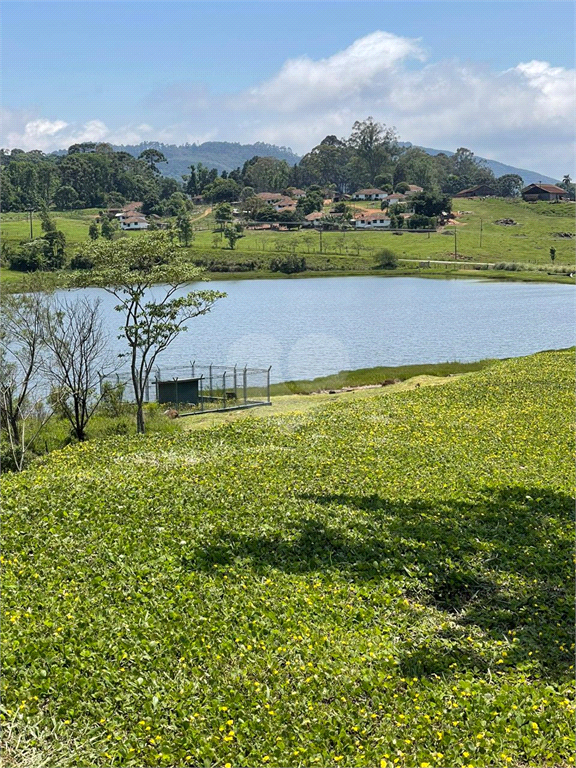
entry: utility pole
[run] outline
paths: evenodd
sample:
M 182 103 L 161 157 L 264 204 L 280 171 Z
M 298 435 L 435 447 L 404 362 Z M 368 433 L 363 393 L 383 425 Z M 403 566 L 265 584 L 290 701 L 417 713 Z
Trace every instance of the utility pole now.
M 33 238 L 33 209 L 31 206 L 29 209 L 29 213 L 30 233 L 30 239 L 32 242 Z
M 455 227 L 454 234 L 454 255 L 455 261 L 457 258 L 457 234 L 456 229 Z
M 483 221 L 484 220 L 480 219 L 480 249 L 482 246 L 482 241 L 483 225 Z
M 323 229 L 322 225 L 320 225 L 319 231 L 320 241 L 319 240 L 320 247 L 320 253 L 324 252 L 323 251 L 322 235 Z

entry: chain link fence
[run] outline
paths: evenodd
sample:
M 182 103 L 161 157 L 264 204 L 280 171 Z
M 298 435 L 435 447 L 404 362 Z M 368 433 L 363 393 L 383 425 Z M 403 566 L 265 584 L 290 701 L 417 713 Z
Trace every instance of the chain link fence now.
M 186 366 L 155 368 L 145 388 L 144 401 L 148 403 L 155 402 L 166 406 L 167 410 L 176 410 L 179 416 L 192 415 L 203 413 L 241 409 L 271 404 L 270 395 L 270 376 L 271 366 L 267 369 L 233 365 L 202 365 L 193 361 Z M 125 371 L 100 378 L 100 388 L 112 388 L 122 394 L 122 399 L 126 402 L 134 402 L 135 398 L 130 373 Z

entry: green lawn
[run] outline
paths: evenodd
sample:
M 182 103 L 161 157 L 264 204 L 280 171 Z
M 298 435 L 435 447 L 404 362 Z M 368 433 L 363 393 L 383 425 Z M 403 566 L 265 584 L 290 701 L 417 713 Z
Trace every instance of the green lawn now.
M 88 240 L 88 228 L 90 224 L 98 215 L 98 209 L 85 209 L 80 211 L 51 212 L 51 216 L 55 221 L 58 229 L 64 232 L 69 246 L 74 246 Z M 28 241 L 30 237 L 30 222 L 28 213 L 3 213 L 0 229 L 0 234 L 2 241 L 15 246 L 22 241 Z M 42 233 L 39 214 L 33 213 L 33 237 L 41 237 Z
M 573 462 L 574 350 L 501 362 L 441 385 L 330 402 L 300 414 L 240 419 L 219 428 L 140 438 L 119 437 L 67 447 L 19 476 L 3 476 L 3 679 L 4 758 L 7 766 L 353 766 L 391 768 L 398 766 L 569 766 L 574 761 L 573 530 Z

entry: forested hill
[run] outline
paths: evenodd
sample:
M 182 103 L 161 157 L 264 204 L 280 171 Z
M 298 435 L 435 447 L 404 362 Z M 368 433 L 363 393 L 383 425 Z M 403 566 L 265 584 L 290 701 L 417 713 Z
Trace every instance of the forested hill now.
M 168 160 L 167 164 L 158 165 L 162 175 L 180 180 L 181 176 L 189 173 L 190 165 L 200 162 L 209 168 L 217 168 L 220 174 L 223 170 L 230 172 L 255 156 L 269 156 L 285 161 L 292 166 L 302 159 L 289 148 L 259 142 L 252 144 L 244 144 L 228 142 L 206 142 L 202 144 L 168 145 L 157 142 L 148 142 L 136 145 L 114 146 L 115 150 L 125 151 L 137 157 L 144 149 L 155 148 L 162 152 Z M 497 161 L 477 157 L 478 161 L 483 162 L 498 177 L 507 174 L 518 174 L 526 185 L 533 183 L 556 183 L 558 180 L 536 172 L 507 165 Z M 421 147 L 425 152 L 433 156 L 442 153 L 448 156 L 456 154 L 452 151 Z M 416 146 L 409 142 L 399 142 L 404 147 Z
M 514 174 L 518 175 L 522 178 L 525 185 L 536 183 L 552 183 L 556 184 L 559 180 L 536 172 L 507 165 L 498 161 L 488 159 L 477 156 L 478 161 L 485 163 L 488 168 L 493 172 L 496 177 L 502 176 L 508 174 Z M 454 152 L 446 150 L 441 150 L 425 147 L 418 147 L 428 154 L 434 156 L 443 153 L 449 157 L 454 155 Z M 400 142 L 400 145 L 408 148 L 414 146 L 411 142 Z
M 190 165 L 201 163 L 209 168 L 216 168 L 220 174 L 224 170 L 228 172 L 243 165 L 246 161 L 256 156 L 270 156 L 280 160 L 284 160 L 291 165 L 297 164 L 301 158 L 289 148 L 259 142 L 252 144 L 245 144 L 226 142 L 206 142 L 200 145 L 192 144 L 186 144 L 179 146 L 154 142 L 149 142 L 136 145 L 114 146 L 114 150 L 125 151 L 137 158 L 143 150 L 151 148 L 157 149 L 163 153 L 167 160 L 167 164 L 159 164 L 159 170 L 163 175 L 180 180 L 182 175 L 190 174 Z

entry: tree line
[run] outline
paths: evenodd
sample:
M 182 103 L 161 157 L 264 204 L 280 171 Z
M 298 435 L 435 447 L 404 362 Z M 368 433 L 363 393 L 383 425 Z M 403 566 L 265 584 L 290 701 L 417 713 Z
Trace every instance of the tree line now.
M 451 195 L 478 184 L 488 184 L 504 197 L 518 196 L 523 185 L 521 177 L 513 173 L 496 178 L 491 170 L 468 149 L 461 147 L 451 156 L 441 153 L 434 156 L 417 147 L 403 147 L 395 130 L 369 118 L 355 122 L 349 136 L 341 138 L 329 134 L 295 165 L 273 157 L 255 156 L 233 170 L 219 172 L 200 163 L 191 165 L 181 181 L 161 175 L 161 165 L 167 161 L 161 150 L 149 147 L 136 157 L 124 151 L 115 151 L 110 144 L 89 142 L 72 145 L 65 155 L 45 154 L 40 151 L 0 150 L 1 206 L 3 211 L 20 211 L 45 205 L 60 210 L 122 206 L 127 201 L 142 201 L 144 214 L 173 215 L 183 202 L 201 195 L 206 202 L 218 203 L 246 200 L 262 192 L 286 192 L 293 188 L 307 189 L 312 186 L 345 194 L 369 186 L 392 192 L 402 182 L 418 185 L 427 191 Z

